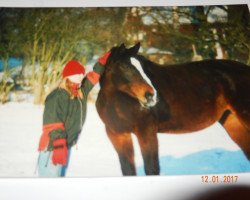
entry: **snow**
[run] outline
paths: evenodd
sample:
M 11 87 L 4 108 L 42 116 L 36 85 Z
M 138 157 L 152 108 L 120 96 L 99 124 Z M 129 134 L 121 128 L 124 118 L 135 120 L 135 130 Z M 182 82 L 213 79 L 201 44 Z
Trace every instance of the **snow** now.
M 16 103 L 18 102 L 11 102 L 0 106 L 0 177 L 37 177 L 35 171 L 38 154 L 37 148 L 42 128 L 42 120 L 43 106 L 36 106 L 28 102 Z M 88 105 L 87 119 L 80 137 L 77 146 L 72 147 L 70 165 L 67 173 L 67 177 L 99 177 L 122 176 L 117 155 L 105 132 L 104 125 L 97 114 L 94 103 L 89 102 Z M 230 151 L 239 151 L 239 147 L 231 140 L 225 131 L 220 125 L 216 123 L 211 127 L 195 133 L 178 135 L 172 134 L 158 134 L 159 142 L 159 147 L 160 157 L 169 156 L 177 159 L 198 152 L 213 149 L 222 149 Z M 141 156 L 137 140 L 133 135 L 133 140 L 135 147 L 135 156 L 137 167 L 141 166 L 143 162 Z

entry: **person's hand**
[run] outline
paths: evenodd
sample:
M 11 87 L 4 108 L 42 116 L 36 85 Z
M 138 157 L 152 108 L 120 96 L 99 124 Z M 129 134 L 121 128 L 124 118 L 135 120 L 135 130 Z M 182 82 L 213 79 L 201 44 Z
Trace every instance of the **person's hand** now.
M 111 53 L 110 50 L 108 53 L 107 51 L 104 55 L 103 57 L 102 55 L 102 57 L 98 59 L 98 62 L 102 64 L 103 65 L 105 65 L 107 61 L 107 60 L 109 57 Z
M 54 165 L 59 164 L 64 165 L 62 166 L 66 166 L 67 163 L 68 151 L 66 139 L 62 138 L 61 139 L 57 139 L 53 141 L 53 148 L 52 161 Z

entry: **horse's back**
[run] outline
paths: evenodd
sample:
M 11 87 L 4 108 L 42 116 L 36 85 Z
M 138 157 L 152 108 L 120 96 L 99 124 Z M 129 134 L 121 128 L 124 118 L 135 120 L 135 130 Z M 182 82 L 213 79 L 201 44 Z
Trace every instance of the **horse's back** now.
M 204 85 L 208 85 L 212 86 L 220 84 L 222 85 L 224 89 L 229 90 L 232 92 L 236 92 L 244 88 L 246 89 L 250 87 L 250 68 L 249 66 L 239 62 L 230 60 L 203 60 L 205 61 L 200 61 L 181 64 L 171 65 L 164 66 L 157 69 L 159 77 L 161 83 L 166 82 L 167 85 L 172 84 L 177 90 L 179 85 L 181 88 L 181 90 L 186 87 L 203 87 Z

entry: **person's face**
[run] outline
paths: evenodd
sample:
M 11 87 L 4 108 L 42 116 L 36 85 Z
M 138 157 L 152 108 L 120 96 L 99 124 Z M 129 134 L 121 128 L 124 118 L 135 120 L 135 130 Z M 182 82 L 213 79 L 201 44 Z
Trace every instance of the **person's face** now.
M 84 76 L 83 74 L 77 74 L 73 75 L 66 77 L 73 83 L 77 84 L 81 84 L 82 80 L 83 80 Z
M 75 74 L 77 75 L 73 75 L 66 78 L 66 86 L 72 95 L 76 97 L 77 95 L 78 97 L 78 90 L 81 86 L 82 81 L 84 77 L 84 75 L 82 74 Z

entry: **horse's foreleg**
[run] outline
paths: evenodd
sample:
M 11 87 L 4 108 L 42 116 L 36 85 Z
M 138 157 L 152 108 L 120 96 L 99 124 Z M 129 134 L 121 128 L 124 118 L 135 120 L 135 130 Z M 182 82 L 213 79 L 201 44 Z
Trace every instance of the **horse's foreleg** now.
M 110 129 L 106 127 L 107 134 L 115 149 L 117 151 L 121 166 L 121 168 L 123 175 L 136 175 L 136 173 L 134 161 L 134 150 L 131 135 L 131 133 L 115 133 L 110 130 Z
M 239 146 L 245 154 L 247 157 L 249 161 L 250 159 L 250 131 L 239 119 L 235 114 L 229 114 L 225 120 L 222 124 L 230 136 Z
M 146 175 L 159 175 L 160 169 L 159 164 L 158 149 L 158 145 L 157 134 L 155 133 L 137 133 L 136 136 L 137 134 L 138 141 L 141 149 L 142 155 L 144 162 L 144 166 Z

